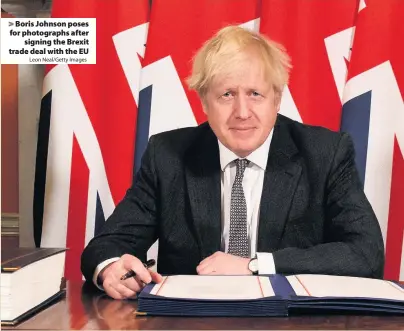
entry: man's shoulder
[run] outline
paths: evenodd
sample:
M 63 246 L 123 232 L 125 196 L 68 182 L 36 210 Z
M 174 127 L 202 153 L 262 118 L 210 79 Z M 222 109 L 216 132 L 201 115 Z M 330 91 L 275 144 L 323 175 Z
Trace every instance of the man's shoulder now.
M 316 142 L 324 144 L 331 143 L 338 143 L 343 135 L 345 135 L 345 133 L 333 131 L 325 127 L 306 124 L 301 123 L 279 114 L 277 122 L 277 126 L 287 130 L 292 136 L 296 142 L 302 141 L 312 142 Z
M 329 129 L 319 126 L 304 124 L 293 120 L 281 115 L 278 115 L 277 126 L 283 130 L 287 131 L 292 138 L 294 144 L 301 153 L 308 156 L 322 159 L 325 158 L 332 158 L 334 154 L 342 143 L 343 148 L 347 148 L 351 141 L 347 133 L 333 131 Z
M 302 123 L 291 119 L 283 115 L 279 114 L 278 119 L 276 124 L 279 126 L 287 127 L 294 131 L 302 134 L 303 135 L 314 135 L 323 136 L 331 138 L 337 138 L 341 136 L 341 132 L 337 132 L 321 126 L 311 125 Z

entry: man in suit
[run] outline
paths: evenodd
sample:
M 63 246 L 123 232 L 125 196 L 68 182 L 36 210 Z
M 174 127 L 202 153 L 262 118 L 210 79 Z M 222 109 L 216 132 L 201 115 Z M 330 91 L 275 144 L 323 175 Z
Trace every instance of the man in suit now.
M 194 128 L 186 128 L 163 133 L 152 136 L 143 157 L 141 167 L 132 186 L 105 224 L 102 233 L 94 238 L 85 249 L 82 256 L 82 271 L 86 278 L 105 290 L 111 297 L 119 299 L 133 296 L 147 283 L 161 281 L 161 274 L 230 274 L 313 273 L 373 277 L 382 278 L 384 259 L 384 246 L 378 222 L 364 194 L 354 163 L 354 147 L 348 135 L 298 123 L 278 114 L 282 91 L 288 79 L 289 59 L 282 47 L 258 34 L 236 27 L 225 27 L 205 44 L 196 55 L 189 85 L 199 94 L 208 122 Z M 143 265 L 148 249 L 159 238 L 158 273 L 147 270 Z M 125 280 L 119 278 L 129 270 L 135 270 L 136 277 Z

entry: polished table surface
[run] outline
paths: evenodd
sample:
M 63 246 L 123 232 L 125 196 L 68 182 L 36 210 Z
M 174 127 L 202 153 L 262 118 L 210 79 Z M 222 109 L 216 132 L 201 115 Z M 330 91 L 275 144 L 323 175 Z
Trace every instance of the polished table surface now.
M 54 330 L 79 329 L 89 330 L 122 329 L 151 329 L 155 330 L 162 329 L 230 329 L 234 330 L 247 329 L 351 329 L 404 329 L 404 316 L 337 315 L 303 315 L 284 318 L 243 317 L 237 318 L 218 318 L 164 317 L 138 316 L 134 315 L 137 305 L 136 300 L 127 300 L 123 301 L 110 299 L 104 294 L 86 283 L 78 282 L 68 282 L 66 296 L 61 299 L 54 304 L 25 321 L 14 327 L 2 327 L 2 329 L 39 329 L 43 330 L 50 329 Z

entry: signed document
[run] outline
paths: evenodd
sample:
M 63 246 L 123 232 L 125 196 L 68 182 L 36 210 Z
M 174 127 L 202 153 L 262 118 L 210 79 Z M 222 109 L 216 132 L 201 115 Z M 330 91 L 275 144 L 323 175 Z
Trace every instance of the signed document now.
M 322 275 L 308 275 L 300 275 L 288 276 L 286 277 L 295 292 L 297 296 L 328 297 L 355 298 L 365 298 L 378 299 L 397 300 L 404 301 L 404 289 L 392 282 L 383 280 L 366 278 L 351 277 Z
M 232 300 L 244 300 L 257 299 L 266 297 L 275 296 L 269 277 L 249 276 L 240 276 L 236 277 L 230 276 L 206 276 L 184 275 L 177 275 L 163 277 L 163 281 L 155 286 L 150 293 L 154 295 L 175 298 L 197 299 Z

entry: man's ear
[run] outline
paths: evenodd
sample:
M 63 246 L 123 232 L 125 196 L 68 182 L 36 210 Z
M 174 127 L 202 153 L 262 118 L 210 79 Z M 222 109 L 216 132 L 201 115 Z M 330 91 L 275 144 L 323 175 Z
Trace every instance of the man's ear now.
M 200 96 L 201 103 L 202 107 L 204 113 L 207 114 L 207 106 L 206 99 L 202 96 Z
M 276 105 L 276 109 L 277 113 L 280 111 L 281 99 L 281 97 Z
M 282 92 L 275 92 L 274 98 L 275 106 L 276 111 L 279 112 L 280 110 L 281 101 L 282 97 Z

